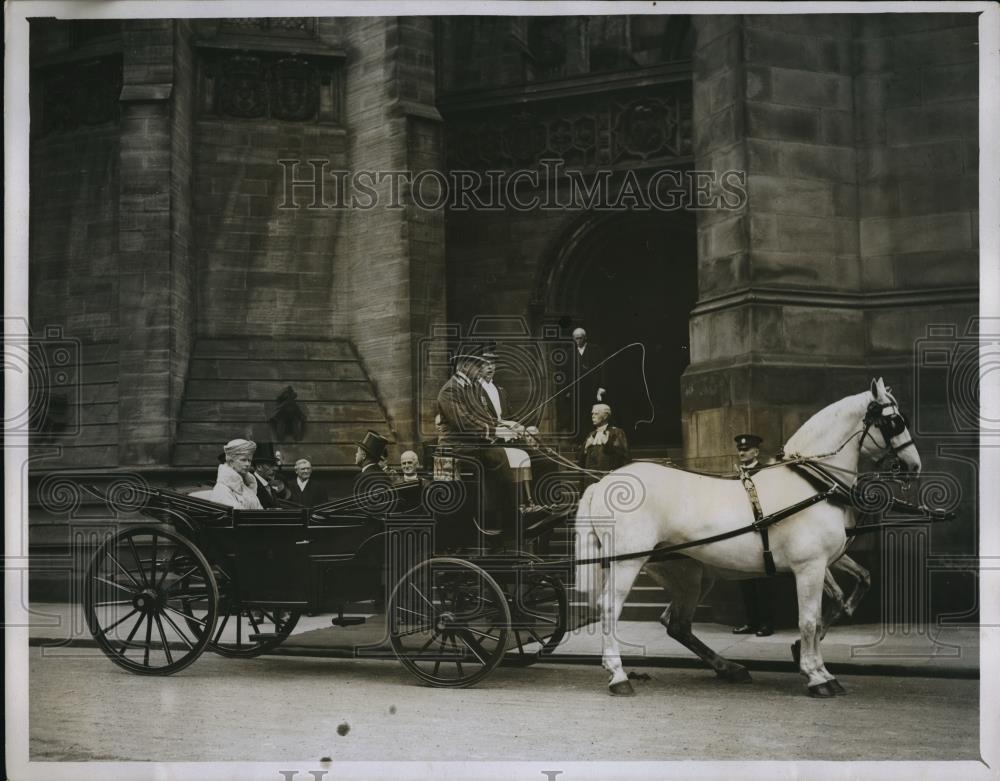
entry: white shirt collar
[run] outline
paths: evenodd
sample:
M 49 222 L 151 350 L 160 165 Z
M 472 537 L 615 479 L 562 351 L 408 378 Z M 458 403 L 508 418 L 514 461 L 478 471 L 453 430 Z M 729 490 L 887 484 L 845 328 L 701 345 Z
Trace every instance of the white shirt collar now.
M 304 481 L 302 478 L 297 476 L 296 480 L 300 490 L 304 490 L 308 482 L 308 479 Z

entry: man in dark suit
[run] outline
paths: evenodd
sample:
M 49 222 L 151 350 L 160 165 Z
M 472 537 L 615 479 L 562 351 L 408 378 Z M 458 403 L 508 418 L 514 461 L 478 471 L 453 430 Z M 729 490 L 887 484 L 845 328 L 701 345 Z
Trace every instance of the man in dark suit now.
M 754 634 L 759 637 L 770 636 L 773 632 L 774 621 L 773 614 L 774 591 L 772 577 L 741 580 L 739 584 L 745 609 L 746 623 L 733 629 L 733 634 Z M 740 434 L 735 437 L 740 471 L 751 476 L 760 466 L 759 457 L 762 438 L 754 434 Z
M 438 448 L 452 450 L 456 455 L 474 459 L 482 468 L 481 489 L 485 528 L 495 531 L 510 527 L 517 518 L 517 497 L 510 466 L 504 448 L 496 444 L 497 440 L 505 438 L 508 432 L 518 435 L 523 432 L 517 424 L 509 426 L 502 423 L 494 407 L 486 401 L 487 395 L 479 381 L 486 376 L 487 365 L 491 361 L 479 353 L 470 351 L 456 356 L 456 371 L 442 387 L 437 398 L 437 414 L 440 418 Z
M 329 499 L 326 489 L 319 481 L 312 477 L 312 465 L 308 459 L 300 458 L 295 463 L 296 478 L 288 483 L 287 487 L 290 494 L 290 501 L 301 506 L 312 507 L 325 503 Z
M 275 450 L 272 443 L 266 442 L 258 445 L 252 464 L 252 473 L 256 482 L 258 500 L 264 509 L 279 507 L 281 503 L 280 500 L 286 500 L 290 497 L 288 491 L 281 480 L 277 478 L 276 469 L 280 464 L 280 453 Z
M 572 385 L 561 395 L 558 413 L 564 420 L 560 422 L 560 428 L 565 431 L 572 431 L 577 441 L 582 442 L 590 428 L 588 423 L 592 405 L 606 400 L 607 386 L 606 355 L 599 346 L 589 341 L 586 330 L 580 326 L 571 333 L 575 346 L 572 358 L 573 369 L 570 378 Z

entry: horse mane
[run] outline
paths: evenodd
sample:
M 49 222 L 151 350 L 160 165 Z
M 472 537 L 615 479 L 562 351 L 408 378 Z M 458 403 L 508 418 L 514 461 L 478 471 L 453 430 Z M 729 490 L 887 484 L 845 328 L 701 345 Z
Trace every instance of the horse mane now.
M 830 425 L 832 420 L 838 420 L 848 415 L 853 418 L 860 414 L 871 399 L 870 391 L 863 392 L 843 398 L 823 408 L 811 416 L 785 443 L 783 450 L 786 456 L 806 456 L 822 454 L 815 452 L 803 452 L 804 446 L 814 451 L 819 447 L 821 452 L 840 447 L 848 434 L 837 434 L 839 441 L 832 441 L 831 436 L 835 427 Z

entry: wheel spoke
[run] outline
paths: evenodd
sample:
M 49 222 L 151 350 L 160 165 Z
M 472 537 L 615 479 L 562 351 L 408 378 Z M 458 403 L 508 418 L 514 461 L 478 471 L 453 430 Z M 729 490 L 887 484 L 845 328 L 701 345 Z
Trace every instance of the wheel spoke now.
M 167 593 L 170 593 L 182 583 L 193 573 L 197 571 L 200 568 L 196 565 L 190 569 L 177 579 L 173 585 L 168 589 L 167 588 Z
M 157 579 L 157 538 L 158 540 L 157 534 L 153 531 L 152 536 L 151 565 L 152 570 L 149 582 L 151 587 L 155 586 Z
M 149 584 L 142 566 L 142 560 L 139 556 L 134 543 L 133 537 L 130 535 L 126 537 L 132 553 L 137 565 L 139 574 L 144 586 L 148 588 Z
M 422 632 L 434 630 L 434 625 L 428 624 L 426 625 L 421 625 L 417 627 L 403 631 L 396 632 L 395 634 L 400 637 L 408 636 Z M 428 645 L 435 639 L 432 637 L 427 644 Z M 426 648 L 425 644 L 424 648 Z
M 97 637 L 103 636 L 139 611 L 135 607 L 130 612 L 113 624 L 101 630 L 94 636 Z
M 464 643 L 472 652 L 474 656 L 478 659 L 480 663 L 485 665 L 488 662 L 480 652 L 481 650 L 485 654 L 485 650 L 475 639 L 471 637 L 468 639 L 464 636 L 464 632 L 462 628 L 456 630 L 456 637 Z M 456 648 L 458 647 L 456 643 Z
M 116 654 L 123 656 L 125 652 L 142 623 L 143 618 L 145 614 L 140 614 L 140 615 L 121 648 L 119 650 Z
M 544 645 L 544 639 L 537 634 L 532 628 L 528 627 L 526 630 L 540 645 Z
M 164 611 L 163 615 L 163 619 L 167 621 L 182 640 L 188 647 L 188 648 L 193 650 L 194 646 L 188 639 L 175 622 Z
M 93 580 L 101 582 L 131 594 L 132 590 L 121 584 L 107 579 L 99 576 L 93 576 Z
M 152 615 L 147 613 L 147 624 L 145 644 L 144 648 L 143 665 L 148 667 L 149 663 L 149 655 L 151 642 L 152 622 Z
M 426 604 L 430 607 L 432 611 L 435 611 L 435 607 L 431 601 L 421 592 L 411 580 L 409 584 L 411 587 Z
M 93 606 L 96 607 L 100 607 L 112 605 L 120 605 L 133 604 L 132 600 L 109 601 L 94 603 Z
M 175 559 L 177 553 L 177 549 L 175 546 L 171 552 L 168 560 L 164 561 L 164 568 L 163 575 L 155 585 L 157 587 L 162 586 L 168 575 Z
M 180 616 L 186 620 L 194 621 L 194 622 L 200 624 L 203 628 L 207 627 L 207 622 L 196 618 L 193 616 L 184 614 L 168 605 L 164 605 L 164 610 L 168 610 Z
M 236 644 L 238 647 L 242 645 L 241 637 L 242 617 L 239 613 L 236 617 Z
M 135 579 L 130 572 L 125 569 L 110 550 L 106 552 L 108 556 L 112 560 L 121 572 L 126 575 L 136 588 L 141 590 L 142 586 Z
M 159 615 L 155 613 L 155 618 L 159 635 L 161 640 L 168 664 L 173 664 L 173 659 L 172 654 L 169 648 Z
M 260 627 L 257 623 L 253 615 L 252 610 L 248 610 L 247 615 L 255 634 L 260 634 Z

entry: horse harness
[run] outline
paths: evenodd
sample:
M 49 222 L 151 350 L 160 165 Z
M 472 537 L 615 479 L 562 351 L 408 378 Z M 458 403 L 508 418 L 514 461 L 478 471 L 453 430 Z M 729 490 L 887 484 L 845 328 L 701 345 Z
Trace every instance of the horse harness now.
M 760 534 L 763 550 L 763 559 L 766 576 L 773 576 L 776 572 L 773 555 L 769 547 L 768 524 L 762 524 L 765 518 L 761 504 L 751 475 L 752 469 L 739 464 L 739 478 L 746 492 L 751 505 L 754 518 L 752 528 Z

